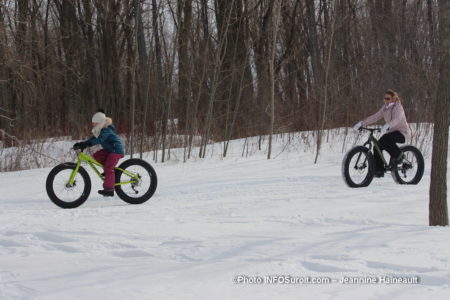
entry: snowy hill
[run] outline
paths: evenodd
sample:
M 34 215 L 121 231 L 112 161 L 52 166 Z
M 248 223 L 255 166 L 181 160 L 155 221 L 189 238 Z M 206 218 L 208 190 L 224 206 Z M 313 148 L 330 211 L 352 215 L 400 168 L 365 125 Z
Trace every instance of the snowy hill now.
M 243 141 L 232 142 L 229 158 L 220 159 L 220 144 L 211 149 L 209 159 L 177 163 L 153 164 L 158 174 L 158 188 L 153 198 L 143 205 L 131 206 L 117 198 L 105 199 L 95 193 L 101 183 L 93 177 L 93 189 L 87 202 L 76 210 L 62 210 L 49 201 L 45 191 L 45 180 L 50 168 L 0 174 L 0 299 L 292 299 L 446 299 L 450 293 L 450 229 L 428 227 L 428 197 L 430 161 L 427 157 L 424 179 L 416 186 L 396 185 L 390 176 L 374 180 L 368 188 L 350 190 L 341 179 L 341 146 L 331 148 L 330 144 L 325 145 L 318 164 L 313 164 L 313 153 L 298 146 L 286 146 L 285 140 L 278 139 L 275 159 L 266 160 L 264 150 L 246 158 L 241 158 Z M 400 284 L 392 280 L 404 280 L 412 282 Z

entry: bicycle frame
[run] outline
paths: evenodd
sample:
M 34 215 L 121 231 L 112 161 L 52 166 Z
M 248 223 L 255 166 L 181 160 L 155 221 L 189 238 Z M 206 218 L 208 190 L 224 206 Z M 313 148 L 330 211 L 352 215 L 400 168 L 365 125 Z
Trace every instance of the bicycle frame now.
M 78 173 L 81 163 L 84 162 L 91 167 L 97 176 L 103 181 L 104 181 L 104 176 L 100 173 L 96 167 L 96 166 L 102 168 L 103 168 L 103 165 L 90 156 L 80 151 L 78 154 L 77 159 L 76 166 L 74 170 L 72 172 L 68 183 L 71 187 L 74 183 L 76 174 Z M 115 186 L 135 183 L 139 181 L 139 177 L 136 175 L 120 168 L 115 167 L 115 170 L 118 170 L 124 173 L 132 178 L 132 180 L 118 183 L 115 183 Z
M 378 129 L 374 129 L 364 128 L 360 128 L 363 129 L 370 131 L 370 134 L 368 140 L 362 145 L 365 146 L 370 150 L 368 151 L 372 150 L 372 146 L 379 155 L 382 161 L 383 161 L 384 167 L 386 169 L 388 168 L 388 164 L 382 152 L 380 143 L 379 142 L 373 135 L 374 131 L 380 130 Z M 367 146 L 368 144 L 368 148 Z

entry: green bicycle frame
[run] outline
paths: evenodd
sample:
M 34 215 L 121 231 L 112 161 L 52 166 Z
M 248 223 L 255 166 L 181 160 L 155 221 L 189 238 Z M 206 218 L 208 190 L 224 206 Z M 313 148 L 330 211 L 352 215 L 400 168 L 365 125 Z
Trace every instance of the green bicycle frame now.
M 103 168 L 103 165 L 96 161 L 95 159 L 81 151 L 78 154 L 77 159 L 76 166 L 74 170 L 72 172 L 69 181 L 69 185 L 73 186 L 75 179 L 75 177 L 79 170 L 81 163 L 84 162 L 91 167 L 97 176 L 103 181 L 104 181 L 104 176 L 100 173 L 96 167 L 96 166 L 102 168 Z M 115 183 L 115 186 L 129 184 L 136 183 L 139 181 L 139 177 L 135 174 L 129 172 L 123 169 L 119 168 L 115 168 L 115 170 L 118 170 L 129 176 L 133 180 L 117 183 Z

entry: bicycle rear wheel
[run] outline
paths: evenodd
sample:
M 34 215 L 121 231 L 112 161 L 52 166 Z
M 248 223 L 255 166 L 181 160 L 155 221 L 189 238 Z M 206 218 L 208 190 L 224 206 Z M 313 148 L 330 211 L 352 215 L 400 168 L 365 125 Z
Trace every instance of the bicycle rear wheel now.
M 373 157 L 368 148 L 361 146 L 357 146 L 348 151 L 344 157 L 341 168 L 344 181 L 348 186 L 353 188 L 366 187 L 370 184 L 373 179 L 374 175 L 374 162 Z
M 91 183 L 89 175 L 84 168 L 80 166 L 73 185 L 69 185 L 69 180 L 72 173 L 76 166 L 74 163 L 63 163 L 53 168 L 48 175 L 46 182 L 46 191 L 51 201 L 58 206 L 66 209 L 75 208 L 83 204 L 89 196 L 91 189 Z
M 395 182 L 399 184 L 409 184 L 413 185 L 419 183 L 423 176 L 424 170 L 424 159 L 419 149 L 410 145 L 400 147 L 400 148 L 404 155 L 403 161 L 399 164 L 398 168 L 392 171 L 391 174 Z
M 156 191 L 157 183 L 157 176 L 155 171 L 149 163 L 140 159 L 129 159 L 122 163 L 116 170 L 115 176 L 116 182 L 115 190 L 118 196 L 124 201 L 130 204 L 140 204 L 150 199 Z M 127 171 L 125 173 L 121 170 Z

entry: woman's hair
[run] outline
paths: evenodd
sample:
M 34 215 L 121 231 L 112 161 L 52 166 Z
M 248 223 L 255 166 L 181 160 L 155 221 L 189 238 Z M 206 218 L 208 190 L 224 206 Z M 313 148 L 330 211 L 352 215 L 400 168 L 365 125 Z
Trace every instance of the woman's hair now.
M 398 94 L 398 93 L 391 89 L 389 89 L 384 93 L 390 95 L 395 102 L 400 103 L 401 103 L 400 98 Z

